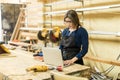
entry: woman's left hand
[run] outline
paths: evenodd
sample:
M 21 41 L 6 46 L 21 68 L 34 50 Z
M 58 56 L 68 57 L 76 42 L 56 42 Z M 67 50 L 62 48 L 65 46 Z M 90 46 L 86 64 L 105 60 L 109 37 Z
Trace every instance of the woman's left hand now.
M 78 59 L 79 58 L 75 57 L 69 60 L 65 60 L 64 63 L 66 65 L 70 65 L 74 63 L 74 62 L 78 60 Z

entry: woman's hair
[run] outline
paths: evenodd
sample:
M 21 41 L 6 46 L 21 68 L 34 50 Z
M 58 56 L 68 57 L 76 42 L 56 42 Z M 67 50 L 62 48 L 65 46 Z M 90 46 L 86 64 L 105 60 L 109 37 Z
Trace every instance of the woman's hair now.
M 66 18 L 67 18 L 71 19 L 73 24 L 76 26 L 77 26 L 77 28 L 82 25 L 80 24 L 79 19 L 77 12 L 74 10 L 70 10 L 65 14 L 64 18 L 64 22 Z

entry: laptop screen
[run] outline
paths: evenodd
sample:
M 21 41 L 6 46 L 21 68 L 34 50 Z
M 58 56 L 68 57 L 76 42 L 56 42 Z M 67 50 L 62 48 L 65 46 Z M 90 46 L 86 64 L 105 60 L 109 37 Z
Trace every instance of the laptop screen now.
M 43 55 L 44 62 L 48 65 L 57 66 L 62 66 L 63 68 L 63 64 L 62 55 L 60 49 L 57 47 L 58 48 L 54 47 L 42 47 Z

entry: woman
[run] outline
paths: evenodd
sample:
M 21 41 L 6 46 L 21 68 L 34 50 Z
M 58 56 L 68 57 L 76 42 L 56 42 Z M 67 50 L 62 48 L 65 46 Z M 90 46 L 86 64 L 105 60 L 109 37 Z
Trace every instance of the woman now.
M 72 10 L 69 10 L 66 14 L 64 18 L 64 22 L 67 27 L 67 28 L 64 29 L 62 33 L 62 39 L 60 45 L 60 49 L 61 49 L 64 62 L 65 65 L 70 65 L 74 63 L 82 64 L 83 66 L 83 62 L 82 58 L 88 51 L 88 43 L 89 45 L 88 38 L 88 34 L 85 28 L 82 27 L 79 21 L 78 15 L 77 15 L 76 11 Z

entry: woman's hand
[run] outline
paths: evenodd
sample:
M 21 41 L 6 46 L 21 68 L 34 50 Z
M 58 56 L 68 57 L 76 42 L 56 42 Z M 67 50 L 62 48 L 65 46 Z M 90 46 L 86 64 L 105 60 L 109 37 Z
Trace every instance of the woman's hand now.
M 74 63 L 74 62 L 78 60 L 78 59 L 79 58 L 75 57 L 69 60 L 65 60 L 64 63 L 66 65 L 70 65 Z

